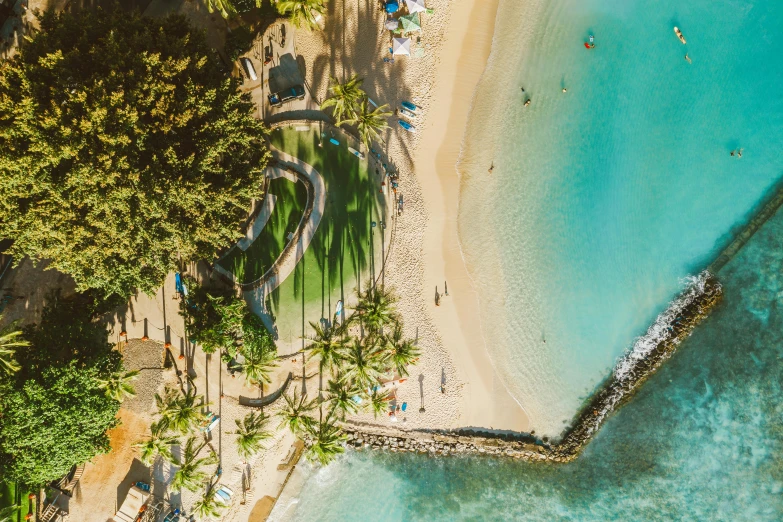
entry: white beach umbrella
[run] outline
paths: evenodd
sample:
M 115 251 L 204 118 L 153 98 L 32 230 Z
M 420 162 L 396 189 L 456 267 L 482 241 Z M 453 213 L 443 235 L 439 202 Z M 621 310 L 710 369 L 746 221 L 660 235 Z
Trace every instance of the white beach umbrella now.
M 409 13 L 424 12 L 426 11 L 424 0 L 405 0 Z
M 410 55 L 410 50 L 411 42 L 410 38 L 394 38 L 392 47 L 394 55 Z
M 399 21 L 396 19 L 391 17 L 389 18 L 388 18 L 385 24 L 386 29 L 391 30 L 396 30 L 399 26 Z

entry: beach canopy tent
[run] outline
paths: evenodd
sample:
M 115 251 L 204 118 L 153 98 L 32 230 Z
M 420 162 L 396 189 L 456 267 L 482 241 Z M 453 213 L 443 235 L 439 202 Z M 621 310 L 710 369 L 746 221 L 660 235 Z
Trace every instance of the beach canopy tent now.
M 399 9 L 399 4 L 397 0 L 388 0 L 385 5 L 385 9 L 387 13 L 394 13 L 398 11 Z
M 411 42 L 410 38 L 396 38 L 396 36 L 393 40 L 393 50 L 392 55 L 410 55 L 410 50 Z
M 421 25 L 418 13 L 414 13 L 412 14 L 406 15 L 399 18 L 401 24 L 404 32 L 410 32 L 421 31 Z
M 409 13 L 425 12 L 426 10 L 424 0 L 405 0 Z
M 392 17 L 388 18 L 385 24 L 386 29 L 391 30 L 391 31 L 396 30 L 399 26 L 399 21 L 396 19 Z

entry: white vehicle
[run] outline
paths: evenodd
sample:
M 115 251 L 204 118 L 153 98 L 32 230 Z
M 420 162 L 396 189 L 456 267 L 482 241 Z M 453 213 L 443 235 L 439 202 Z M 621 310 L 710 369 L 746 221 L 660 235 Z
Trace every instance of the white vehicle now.
M 241 57 L 240 61 L 246 74 L 249 79 L 253 81 L 257 81 L 258 79 L 257 75 L 251 60 L 246 57 Z

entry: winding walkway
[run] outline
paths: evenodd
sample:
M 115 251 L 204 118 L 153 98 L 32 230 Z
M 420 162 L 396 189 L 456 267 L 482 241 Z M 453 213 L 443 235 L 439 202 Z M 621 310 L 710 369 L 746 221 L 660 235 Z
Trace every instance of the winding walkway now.
M 272 148 L 272 156 L 278 160 L 279 169 L 275 169 L 284 173 L 293 171 L 307 179 L 312 187 L 312 198 L 308 193 L 308 206 L 305 210 L 294 238 L 285 248 L 273 265 L 256 284 L 247 285 L 255 287 L 244 292 L 247 299 L 255 313 L 265 313 L 264 305 L 266 296 L 272 292 L 293 272 L 309 246 L 323 216 L 326 200 L 326 190 L 324 180 L 320 173 L 309 164 L 282 151 Z
M 268 193 L 261 204 L 261 208 L 256 217 L 248 228 L 245 237 L 239 240 L 237 244 L 238 248 L 244 252 L 248 249 L 258 236 L 265 226 L 275 207 L 277 197 L 274 194 Z M 274 175 L 269 178 L 275 179 Z

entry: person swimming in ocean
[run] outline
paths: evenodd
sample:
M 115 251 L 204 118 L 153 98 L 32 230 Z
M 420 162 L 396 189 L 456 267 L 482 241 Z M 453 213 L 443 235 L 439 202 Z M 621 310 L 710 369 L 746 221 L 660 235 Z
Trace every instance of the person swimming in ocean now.
M 530 105 L 531 103 L 531 99 L 529 98 L 525 101 L 524 106 L 526 107 Z
M 690 57 L 689 57 L 687 53 L 686 52 L 685 59 L 688 63 L 692 63 L 692 61 Z

